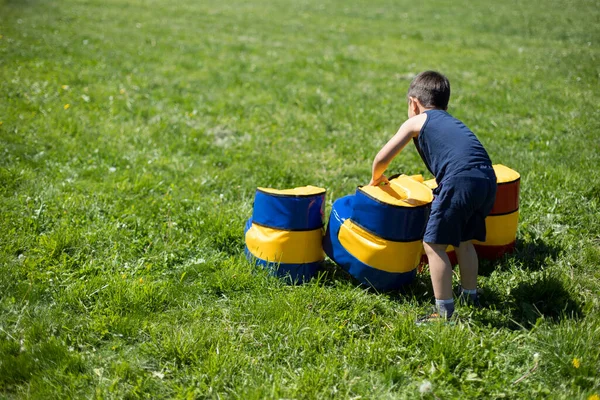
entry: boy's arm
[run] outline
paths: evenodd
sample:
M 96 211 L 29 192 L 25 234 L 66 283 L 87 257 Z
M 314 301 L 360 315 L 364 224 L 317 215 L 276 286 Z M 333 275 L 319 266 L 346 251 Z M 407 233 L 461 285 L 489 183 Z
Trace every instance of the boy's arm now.
M 387 178 L 383 174 L 392 160 L 406 145 L 410 140 L 418 135 L 427 117 L 426 114 L 420 114 L 409 119 L 400 127 L 398 131 L 383 147 L 378 153 L 373 161 L 372 172 L 372 178 L 369 184 L 375 186 L 383 182 L 387 182 Z

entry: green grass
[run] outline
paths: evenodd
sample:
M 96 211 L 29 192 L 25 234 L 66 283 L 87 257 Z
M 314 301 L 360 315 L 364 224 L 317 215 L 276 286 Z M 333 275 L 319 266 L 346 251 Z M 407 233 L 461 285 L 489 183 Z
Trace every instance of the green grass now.
M 416 3 L 405 1 L 231 1 L 217 2 L 138 0 L 0 1 L 0 396 L 7 398 L 479 398 L 586 398 L 600 391 L 600 71 L 600 9 L 596 1 L 519 2 L 449 1 Z M 414 327 L 414 319 L 430 307 L 432 296 L 427 271 L 404 293 L 378 293 L 360 288 L 331 263 L 319 280 L 293 287 L 248 264 L 243 257 L 243 224 L 250 215 L 256 186 L 286 188 L 310 184 L 328 188 L 327 204 L 369 181 L 371 158 L 406 117 L 405 93 L 411 78 L 424 69 L 437 69 L 448 75 L 454 88 L 449 111 L 475 130 L 494 160 L 521 172 L 521 213 L 517 252 L 497 262 L 482 264 L 480 284 L 485 291 L 484 310 L 459 309 L 464 321 L 455 326 Z M 412 147 L 395 159 L 390 172 L 428 174 Z M 420 385 L 430 381 L 433 391 L 420 394 Z

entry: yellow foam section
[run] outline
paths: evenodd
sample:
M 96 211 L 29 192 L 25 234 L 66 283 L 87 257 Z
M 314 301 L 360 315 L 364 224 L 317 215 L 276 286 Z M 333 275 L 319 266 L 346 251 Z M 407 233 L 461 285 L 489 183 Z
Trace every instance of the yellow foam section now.
M 430 179 L 423 182 L 424 184 L 425 185 L 432 190 L 436 188 L 438 186 L 436 181 L 434 177 L 433 179 Z
M 263 192 L 277 195 L 298 196 L 306 196 L 322 194 L 326 192 L 326 189 L 308 185 L 310 186 L 298 187 L 291 189 L 285 189 L 281 190 L 270 188 L 263 188 L 259 187 L 258 189 Z
M 424 182 L 424 179 L 422 175 L 421 174 L 417 174 L 415 175 L 411 175 L 410 178 L 419 182 L 422 183 Z
M 495 164 L 493 166 L 497 179 L 497 183 L 504 183 L 511 182 L 515 181 L 520 178 L 520 174 L 512 169 L 501 164 Z
M 519 215 L 519 211 L 514 211 L 516 212 L 504 215 L 488 216 L 485 221 L 486 225 L 486 242 L 473 241 L 473 243 L 482 245 L 497 246 L 506 245 L 512 243 L 516 238 Z
M 429 203 L 433 200 L 433 196 L 431 190 L 416 179 L 406 175 L 403 175 L 391 180 L 389 185 L 369 186 L 364 186 L 359 189 L 375 199 L 387 204 L 406 207 L 414 207 L 424 205 Z
M 322 261 L 324 257 L 322 246 L 323 231 L 320 229 L 305 231 L 284 231 L 253 224 L 247 232 L 245 238 L 247 247 L 251 254 L 260 259 L 275 263 L 300 264 Z
M 343 247 L 353 256 L 365 264 L 377 269 L 388 272 L 397 273 L 402 273 L 411 271 L 416 268 L 420 261 L 422 245 L 421 241 L 407 242 L 396 242 L 383 239 L 373 235 L 355 224 L 350 219 L 346 219 L 340 228 L 338 238 Z

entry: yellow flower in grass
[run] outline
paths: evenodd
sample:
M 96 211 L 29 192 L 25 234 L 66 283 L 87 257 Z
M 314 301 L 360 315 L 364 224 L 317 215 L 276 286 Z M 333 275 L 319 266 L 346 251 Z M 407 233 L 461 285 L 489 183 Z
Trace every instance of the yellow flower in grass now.
M 66 110 L 70 108 L 70 104 L 66 103 L 68 104 L 65 104 L 63 108 L 65 109 L 63 110 Z
M 575 368 L 579 368 L 581 364 L 579 359 L 578 358 L 574 358 L 572 361 L 572 364 Z
M 600 400 L 600 396 L 597 394 L 593 394 L 589 396 L 587 400 Z
M 119 94 L 123 94 L 127 91 L 123 88 L 121 88 L 119 92 L 121 93 Z

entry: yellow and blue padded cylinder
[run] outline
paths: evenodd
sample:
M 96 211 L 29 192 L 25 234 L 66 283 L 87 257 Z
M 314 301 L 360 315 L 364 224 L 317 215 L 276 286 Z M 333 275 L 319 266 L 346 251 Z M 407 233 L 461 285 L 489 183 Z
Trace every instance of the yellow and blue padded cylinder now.
M 474 245 L 479 257 L 492 260 L 496 259 L 504 255 L 505 253 L 513 251 L 515 246 L 519 215 L 519 204 L 520 174 L 516 171 L 501 164 L 494 164 L 493 168 L 497 178 L 497 189 L 495 203 L 490 213 L 486 218 L 486 242 L 473 241 Z M 423 183 L 433 190 L 438 186 L 434 178 Z M 450 245 L 447 251 L 453 263 L 456 263 L 456 256 L 453 249 Z
M 291 278 L 294 283 L 301 283 L 311 279 L 321 266 L 324 256 L 322 247 L 323 227 L 323 213 L 326 190 L 316 187 L 308 186 L 293 189 L 281 190 L 260 188 L 256 191 L 253 214 L 246 224 L 244 231 L 246 247 L 245 252 L 249 259 L 268 269 L 276 276 Z
M 480 257 L 493 260 L 500 257 L 506 253 L 513 251 L 516 243 L 516 238 L 519 216 L 519 206 L 520 174 L 516 171 L 510 168 L 500 164 L 493 165 L 497 180 L 497 188 L 496 199 L 492 210 L 486 220 L 486 241 L 482 242 L 474 241 L 475 247 Z
M 344 197 L 334 202 L 323 244 L 325 252 L 328 256 L 361 283 L 382 290 L 391 290 L 398 289 L 412 281 L 416 274 L 416 268 L 419 264 L 422 246 L 421 242 L 429 213 L 432 199 L 431 190 L 406 175 L 390 180 L 390 185 L 374 187 L 370 186 L 358 188 L 355 194 Z

